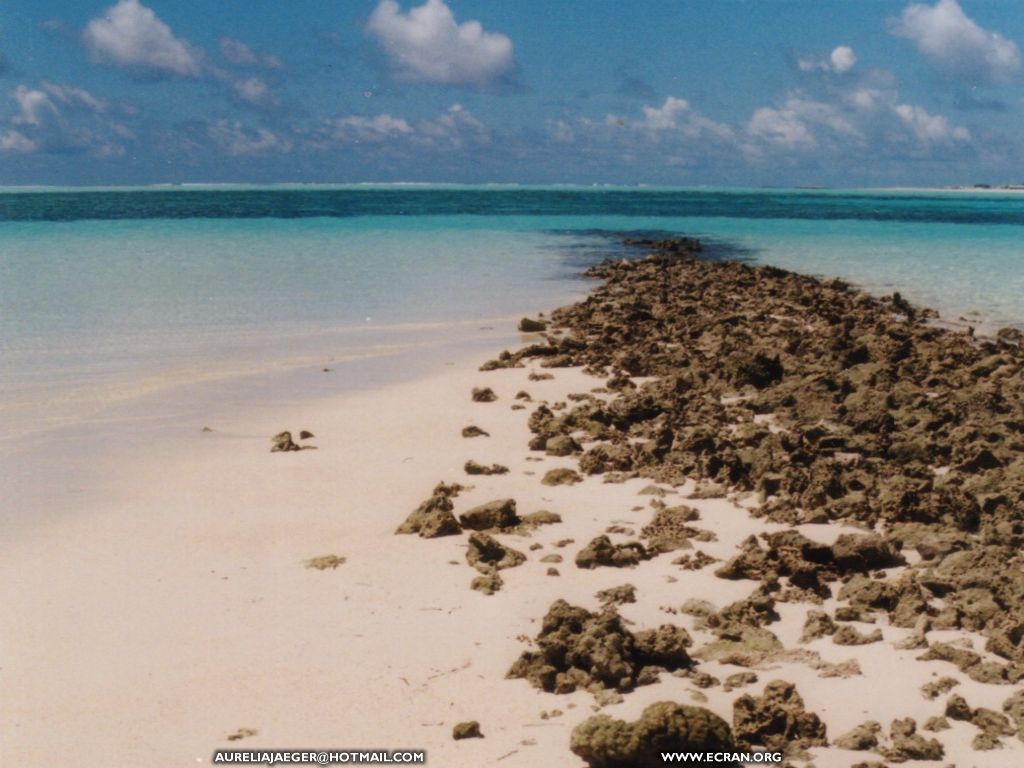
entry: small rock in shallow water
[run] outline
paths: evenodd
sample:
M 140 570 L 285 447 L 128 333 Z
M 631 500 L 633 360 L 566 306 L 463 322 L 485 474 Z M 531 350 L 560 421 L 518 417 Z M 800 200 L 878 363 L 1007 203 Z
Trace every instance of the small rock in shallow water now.
M 602 535 L 594 539 L 582 550 L 578 553 L 575 559 L 577 567 L 584 569 L 593 569 L 599 566 L 624 567 L 633 566 L 648 557 L 647 553 L 643 545 L 638 542 L 630 542 L 625 544 L 613 545 L 607 536 Z
M 523 524 L 531 527 L 535 527 L 545 525 L 549 525 L 561 523 L 562 519 L 560 515 L 546 510 L 541 510 L 524 516 L 522 519 Z
M 525 317 L 520 320 L 517 328 L 520 332 L 527 333 L 536 333 L 545 331 L 547 328 L 547 323 L 543 321 L 535 320 Z
M 806 643 L 825 636 L 834 634 L 837 629 L 837 625 L 824 611 L 813 609 L 807 612 L 800 640 L 801 642 Z
M 461 433 L 463 438 L 484 437 L 490 437 L 489 433 L 474 425 L 463 428 Z
M 834 746 L 843 749 L 858 751 L 865 751 L 873 749 L 878 746 L 879 741 L 878 736 L 882 731 L 881 724 L 875 721 L 866 721 L 845 734 L 837 738 L 834 742 Z
M 396 534 L 410 534 L 417 533 L 424 538 L 431 538 L 460 534 L 462 530 L 452 511 L 454 507 L 452 500 L 464 489 L 462 485 L 440 483 L 434 488 L 432 496 L 420 504 L 396 530 Z
M 723 683 L 723 691 L 727 692 L 737 688 L 744 687 L 758 682 L 758 677 L 754 672 L 745 671 L 732 674 L 726 677 Z
M 274 436 L 271 440 L 273 444 L 270 452 L 289 452 L 302 450 L 301 447 L 295 444 L 289 431 L 283 431 Z
M 483 738 L 480 728 L 479 722 L 475 721 L 460 722 L 454 726 L 452 736 L 453 740 L 460 740 L 474 738 Z
M 502 544 L 486 533 L 474 532 L 469 538 L 466 557 L 469 564 L 487 574 L 493 570 L 500 570 L 515 567 L 525 562 L 527 558 L 523 553 Z
M 307 430 L 303 430 L 300 432 L 299 439 L 304 440 L 309 439 L 315 437 L 313 433 Z
M 602 605 L 617 605 L 636 602 L 636 587 L 630 584 L 620 586 L 599 591 L 596 596 L 599 601 Z
M 955 678 L 945 676 L 923 685 L 921 689 L 923 695 L 928 699 L 934 700 L 939 696 L 948 692 L 954 687 L 960 684 Z
M 472 391 L 472 400 L 475 402 L 487 403 L 496 401 L 498 397 L 490 387 L 485 387 L 483 388 L 474 388 Z
M 568 456 L 580 450 L 580 446 L 569 435 L 558 435 L 547 439 L 545 446 L 545 451 L 548 455 L 555 456 Z
M 501 475 L 509 473 L 509 468 L 498 464 L 484 465 L 472 460 L 468 460 L 464 466 L 464 471 L 470 475 Z
M 843 625 L 836 630 L 832 636 L 833 644 L 847 646 L 864 645 L 882 641 L 883 637 L 881 630 L 877 629 L 866 635 L 860 632 L 854 627 L 850 625 Z
M 542 480 L 542 484 L 550 486 L 565 485 L 570 485 L 582 482 L 583 478 L 574 470 L 566 468 L 558 468 L 547 471 Z
M 470 587 L 471 589 L 482 593 L 489 596 L 500 590 L 504 584 L 503 578 L 494 570 L 476 577 L 472 581 Z
M 522 522 L 521 518 L 516 514 L 516 502 L 512 499 L 505 499 L 492 501 L 475 507 L 460 515 L 459 521 L 463 528 L 471 529 L 477 531 L 513 528 Z
M 327 555 L 315 557 L 305 561 L 305 567 L 318 570 L 335 569 L 346 562 L 346 558 L 331 554 L 333 555 Z

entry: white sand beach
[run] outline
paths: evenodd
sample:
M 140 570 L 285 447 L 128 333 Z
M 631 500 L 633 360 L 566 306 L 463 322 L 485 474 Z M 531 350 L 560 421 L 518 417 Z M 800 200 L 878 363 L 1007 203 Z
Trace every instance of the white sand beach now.
M 528 381 L 531 367 L 480 373 L 472 359 L 443 364 L 424 379 L 223 422 L 211 412 L 207 424 L 182 424 L 182 449 L 171 457 L 157 447 L 104 463 L 93 482 L 106 490 L 86 509 L 38 524 L 0 545 L 0 592 L 3 611 L 0 713 L 3 763 L 27 768 L 70 759 L 83 768 L 203 765 L 217 748 L 425 748 L 430 766 L 582 766 L 568 748 L 570 731 L 597 708 L 591 693 L 547 694 L 504 676 L 557 598 L 595 610 L 597 591 L 628 583 L 636 586 L 637 602 L 620 610 L 639 629 L 674 623 L 692 627 L 692 618 L 675 610 L 690 597 L 709 600 L 720 607 L 749 594 L 752 582 L 716 579 L 713 567 L 687 572 L 663 555 L 636 568 L 578 569 L 572 561 L 577 551 L 612 524 L 638 530 L 650 519 L 650 495 L 639 495 L 646 481 L 606 484 L 593 477 L 576 486 L 550 487 L 539 483 L 545 470 L 574 463 L 527 450 L 529 407 L 513 410 L 519 390 L 552 404 L 602 383 L 575 369 L 558 369 L 550 381 Z M 746 689 L 757 693 L 772 679 L 790 680 L 835 738 L 863 721 L 941 715 L 944 699 L 927 701 L 918 688 L 941 675 L 952 675 L 970 704 L 998 709 L 1008 689 L 974 683 L 947 664 L 911 661 L 918 653 L 893 648 L 909 631 L 881 626 L 885 641 L 861 647 L 836 647 L 826 636 L 803 647 L 798 640 L 807 605 L 785 604 L 773 629 L 788 648 L 805 648 L 836 664 L 855 657 L 863 675 L 826 678 L 804 663 L 770 663 Z M 476 572 L 465 563 L 466 535 L 430 539 L 394 534 L 395 529 L 440 480 L 471 486 L 456 500 L 456 513 L 492 499 L 515 498 L 521 515 L 547 508 L 564 522 L 539 528 L 529 536 L 497 536 L 529 557 L 525 564 L 502 572 L 506 586 L 491 597 L 468 588 Z M 631 720 L 651 701 L 702 702 L 729 721 L 732 694 L 662 672 L 659 684 L 644 686 L 601 711 Z M 770 528 L 725 499 L 687 500 L 719 540 L 700 545 L 707 554 L 725 561 L 744 537 Z M 957 722 L 941 736 L 948 761 L 962 766 L 1006 766 L 1023 745 L 1009 738 L 1003 751 L 973 752 L 969 746 L 975 727 Z M 310 429 L 316 450 L 271 454 L 268 437 L 283 429 Z M 816 766 L 853 766 L 866 754 L 831 748 L 811 751 Z M 509 466 L 508 475 L 469 478 L 462 469 L 466 459 Z M 452 740 L 454 724 L 478 720 L 484 739 Z M 346 558 L 336 569 L 307 569 L 304 560 L 330 554 Z M 721 679 L 744 669 L 707 661 L 699 669 Z M 830 542 L 841 528 L 803 525 L 805 535 Z M 470 390 L 486 384 L 499 395 L 494 403 L 471 402 Z M 491 437 L 462 438 L 462 427 L 480 425 Z M 562 555 L 555 578 L 541 556 Z M 667 489 L 669 502 L 687 497 L 684 488 Z M 229 742 L 243 728 L 253 735 Z

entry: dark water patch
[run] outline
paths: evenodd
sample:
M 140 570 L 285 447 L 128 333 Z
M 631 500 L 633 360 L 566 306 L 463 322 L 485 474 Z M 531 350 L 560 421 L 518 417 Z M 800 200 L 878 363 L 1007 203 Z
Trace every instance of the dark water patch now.
M 585 270 L 606 259 L 623 259 L 632 260 L 646 257 L 652 250 L 645 242 L 670 240 L 683 237 L 695 237 L 701 241 L 700 258 L 709 261 L 738 261 L 749 263 L 756 261 L 760 251 L 729 239 L 673 230 L 651 229 L 624 230 L 591 228 L 587 229 L 548 229 L 545 233 L 563 237 L 569 242 L 560 242 L 550 248 L 558 254 L 560 262 L 566 269 L 574 272 Z

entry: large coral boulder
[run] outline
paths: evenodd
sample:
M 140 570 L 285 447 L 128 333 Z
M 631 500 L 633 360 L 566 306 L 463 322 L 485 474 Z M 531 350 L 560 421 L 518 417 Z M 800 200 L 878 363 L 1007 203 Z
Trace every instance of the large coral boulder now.
M 598 693 L 606 689 L 625 691 L 645 683 L 657 681 L 656 668 L 671 670 L 691 667 L 692 662 L 685 649 L 692 642 L 684 629 L 668 625 L 634 634 L 613 606 L 595 613 L 558 599 L 551 605 L 536 639 L 537 650 L 525 651 L 513 665 L 508 674 L 509 678 L 525 678 L 536 687 L 549 692 L 566 693 L 582 688 Z
M 729 725 L 720 717 L 707 709 L 668 702 L 658 702 L 646 707 L 638 721 L 627 722 L 602 715 L 589 718 L 574 729 L 571 736 L 570 747 L 573 753 L 583 759 L 590 768 L 662 768 L 665 764 L 661 753 L 668 751 L 732 751 L 734 744 Z
M 904 560 L 887 540 L 877 534 L 864 535 L 856 534 L 841 534 L 832 546 L 835 563 L 841 571 L 865 572 L 904 564 Z
M 745 695 L 734 701 L 733 728 L 737 743 L 742 747 L 762 746 L 770 750 L 787 751 L 793 749 L 804 749 L 814 746 L 827 746 L 826 728 L 816 714 L 805 709 L 803 700 L 792 683 L 777 680 L 769 683 L 760 697 Z

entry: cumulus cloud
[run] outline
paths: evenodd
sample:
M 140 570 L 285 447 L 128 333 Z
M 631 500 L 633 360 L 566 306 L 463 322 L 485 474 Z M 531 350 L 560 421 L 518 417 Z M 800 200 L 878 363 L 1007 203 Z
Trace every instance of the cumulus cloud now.
M 221 54 L 228 63 L 241 67 L 260 67 L 268 69 L 280 69 L 283 65 L 278 57 L 272 55 L 256 53 L 246 42 L 223 36 L 219 42 Z
M 611 114 L 606 116 L 605 121 L 606 125 L 639 129 L 654 135 L 693 138 L 704 137 L 726 139 L 732 136 L 732 131 L 728 126 L 709 119 L 692 108 L 688 101 L 670 95 L 660 106 L 655 107 L 646 105 L 642 107 L 643 119 L 632 120 Z
M 816 142 L 814 136 L 805 122 L 792 109 L 779 109 L 767 107 L 763 107 L 756 110 L 748 123 L 746 130 L 752 136 L 766 140 L 772 143 L 788 146 L 812 145 Z
M 120 0 L 117 4 L 107 9 L 103 16 L 90 20 L 83 33 L 83 41 L 94 60 L 153 76 L 166 77 L 199 78 L 202 73 L 202 52 L 175 36 L 171 29 L 153 11 L 136 0 Z
M 227 76 L 227 81 L 238 98 L 247 104 L 263 109 L 269 109 L 278 106 L 278 100 L 271 92 L 268 85 L 261 79 L 257 77 L 251 77 L 236 79 Z
M 397 77 L 405 81 L 476 87 L 482 87 L 496 83 L 514 71 L 515 63 L 512 41 L 504 34 L 485 31 L 479 21 L 471 20 L 458 24 L 451 10 L 443 0 L 429 0 L 403 14 L 397 0 L 381 0 L 369 18 L 366 30 L 379 43 L 388 57 Z
M 0 152 L 24 154 L 35 152 L 38 148 L 38 144 L 21 133 L 14 130 L 9 130 L 0 134 Z
M 416 125 L 416 134 L 419 140 L 434 146 L 446 146 L 452 148 L 459 148 L 468 143 L 485 144 L 490 143 L 490 130 L 462 105 L 455 103 L 435 119 L 422 121 Z
M 83 33 L 83 39 L 94 61 L 119 67 L 148 78 L 168 78 L 173 77 L 217 83 L 243 104 L 265 110 L 278 107 L 279 101 L 265 81 L 248 73 L 217 66 L 207 60 L 203 51 L 177 36 L 153 11 L 136 0 L 120 0 L 117 4 L 107 9 L 103 16 L 90 20 Z M 226 61 L 241 69 L 263 68 L 269 71 L 283 66 L 277 57 L 258 53 L 242 41 L 225 37 L 220 40 L 221 53 Z
M 971 139 L 971 134 L 967 128 L 951 126 L 946 116 L 929 114 L 923 107 L 907 104 L 897 104 L 892 106 L 893 112 L 904 125 L 909 128 L 919 142 L 926 145 L 937 144 L 946 144 L 966 142 Z
M 356 144 L 375 145 L 378 152 L 393 153 L 458 149 L 468 145 L 484 145 L 490 142 L 490 131 L 468 110 L 460 104 L 453 104 L 437 117 L 412 121 L 385 113 L 372 116 L 351 115 L 325 119 L 309 138 L 309 148 L 322 151 L 337 146 L 346 146 Z
M 0 151 L 21 153 L 44 152 L 62 153 L 77 152 L 88 152 L 98 157 L 110 157 L 125 154 L 120 140 L 133 138 L 132 132 L 124 126 L 104 117 L 109 105 L 86 90 L 72 86 L 44 82 L 35 88 L 24 85 L 17 86 L 9 95 L 19 110 L 9 121 L 11 128 L 0 133 Z
M 957 0 L 939 0 L 933 7 L 922 3 L 912 3 L 905 8 L 898 19 L 891 19 L 889 25 L 891 34 L 909 39 L 932 63 L 943 74 L 968 80 L 998 83 L 1009 81 L 1022 67 L 1017 45 L 997 32 L 984 29 L 966 15 Z
M 393 117 L 389 114 L 381 114 L 373 117 L 351 116 L 337 118 L 328 121 L 332 138 L 337 141 L 344 143 L 355 142 L 380 142 L 400 136 L 406 136 L 412 133 L 413 129 L 406 120 Z
M 968 129 L 951 124 L 946 116 L 929 113 L 924 107 L 903 102 L 895 89 L 868 84 L 838 92 L 834 100 L 824 101 L 797 93 L 791 94 L 777 106 L 767 106 L 756 109 L 746 126 L 747 141 L 742 148 L 748 157 L 761 159 L 772 156 L 773 151 L 789 154 L 816 154 L 886 153 L 892 155 L 925 156 L 935 151 L 967 146 L 973 137 Z
M 248 128 L 239 121 L 219 120 L 208 126 L 207 133 L 210 139 L 228 154 L 234 156 L 279 153 L 289 153 L 293 147 L 293 142 L 265 128 Z
M 837 74 L 844 74 L 853 68 L 857 60 L 855 53 L 850 46 L 840 45 L 833 49 L 827 58 L 822 59 L 808 58 L 802 58 L 797 61 L 800 71 L 818 71 L 831 72 Z

